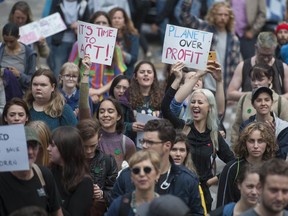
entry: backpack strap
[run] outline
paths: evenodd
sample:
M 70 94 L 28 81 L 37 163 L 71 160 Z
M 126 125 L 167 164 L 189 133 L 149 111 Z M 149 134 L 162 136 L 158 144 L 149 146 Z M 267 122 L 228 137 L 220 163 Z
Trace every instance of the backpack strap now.
M 281 106 L 282 106 L 281 102 L 282 100 L 280 94 L 278 97 L 278 107 L 277 112 L 278 118 L 280 116 L 281 112 Z
M 35 171 L 39 179 L 42 186 L 43 187 L 46 185 L 45 182 L 43 175 L 38 165 L 34 163 L 33 162 L 32 167 Z
M 122 196 L 121 202 L 120 205 L 119 212 L 118 216 L 125 216 L 129 215 L 130 208 L 131 208 L 130 204 L 132 199 L 132 192 L 130 193 L 128 193 Z

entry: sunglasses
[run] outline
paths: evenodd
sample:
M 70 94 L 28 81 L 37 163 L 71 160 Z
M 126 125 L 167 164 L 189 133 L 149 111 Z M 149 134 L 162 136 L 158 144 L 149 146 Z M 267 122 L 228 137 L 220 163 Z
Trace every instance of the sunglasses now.
M 132 168 L 132 173 L 136 175 L 138 175 L 140 173 L 141 169 L 142 168 L 136 167 L 134 168 Z M 143 170 L 145 174 L 149 174 L 152 170 L 152 168 L 147 166 L 143 168 Z

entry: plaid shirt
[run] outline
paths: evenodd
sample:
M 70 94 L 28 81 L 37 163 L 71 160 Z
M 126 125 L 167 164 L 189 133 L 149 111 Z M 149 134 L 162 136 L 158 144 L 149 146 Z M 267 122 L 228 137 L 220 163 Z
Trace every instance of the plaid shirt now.
M 231 32 L 227 32 L 227 37 L 224 66 L 223 64 L 222 67 L 223 71 L 224 89 L 225 93 L 231 80 L 236 67 L 240 62 L 242 60 L 240 50 L 240 43 L 237 36 L 233 33 Z M 182 12 L 180 16 L 182 23 L 181 23 L 183 26 L 204 31 L 212 32 L 213 34 L 213 39 L 212 43 L 211 50 L 214 50 L 217 43 L 217 31 L 215 27 L 216 26 L 209 25 L 208 22 L 200 19 L 190 13 L 190 9 L 192 5 L 192 0 L 184 0 L 181 7 L 182 7 Z

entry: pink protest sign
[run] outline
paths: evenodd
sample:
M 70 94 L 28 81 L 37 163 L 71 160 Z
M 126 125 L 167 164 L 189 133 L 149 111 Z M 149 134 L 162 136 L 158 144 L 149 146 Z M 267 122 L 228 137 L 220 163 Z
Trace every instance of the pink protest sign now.
M 63 31 L 67 28 L 59 13 L 58 12 L 43 18 L 38 21 L 33 22 L 23 26 L 19 29 L 20 33 L 20 37 L 19 41 L 20 41 L 26 45 L 31 44 L 37 41 L 42 37 L 48 37 L 57 33 Z
M 111 66 L 116 41 L 117 33 L 117 29 L 114 28 L 97 25 L 92 24 L 80 21 L 78 21 L 78 52 L 80 57 L 83 58 L 85 54 L 89 54 L 92 62 Z
M 162 54 L 162 62 L 164 63 L 173 64 L 179 61 L 184 62 L 186 66 L 193 68 L 202 70 L 206 69 L 207 61 L 209 53 L 213 35 L 212 33 L 189 28 L 186 28 L 178 26 L 167 24 L 166 29 L 163 47 Z

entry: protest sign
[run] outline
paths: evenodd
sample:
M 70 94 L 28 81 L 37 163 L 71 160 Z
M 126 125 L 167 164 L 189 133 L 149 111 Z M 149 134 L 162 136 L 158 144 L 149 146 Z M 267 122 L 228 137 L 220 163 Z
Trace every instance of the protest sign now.
M 0 126 L 0 172 L 7 171 L 14 171 L 27 170 L 29 169 L 28 154 L 27 149 L 26 138 L 24 128 L 25 127 L 21 124 L 16 124 L 18 125 L 14 125 Z
M 207 62 L 213 35 L 212 33 L 189 28 L 186 28 L 178 26 L 167 24 L 166 29 L 163 47 L 162 54 L 162 62 L 164 63 L 173 64 L 179 61 L 184 62 L 186 66 L 193 68 L 202 70 L 206 69 Z
M 51 15 L 41 19 L 38 21 L 33 22 L 23 26 L 19 29 L 20 34 L 20 38 L 19 41 L 27 45 L 35 42 L 39 40 L 41 36 L 45 38 L 65 30 L 67 28 L 59 13 L 58 12 Z
M 78 54 L 82 59 L 86 53 L 90 55 L 91 62 L 107 65 L 111 66 L 116 41 L 117 33 L 117 29 L 109 27 L 102 26 L 88 23 L 80 21 L 78 21 Z

